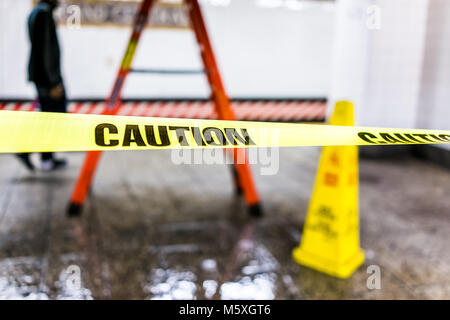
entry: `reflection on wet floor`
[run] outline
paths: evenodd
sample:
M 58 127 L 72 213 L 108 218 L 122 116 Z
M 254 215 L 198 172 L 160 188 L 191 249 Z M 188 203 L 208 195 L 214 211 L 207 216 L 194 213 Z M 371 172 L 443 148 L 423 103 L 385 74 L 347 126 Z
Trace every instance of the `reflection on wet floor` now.
M 162 246 L 151 250 L 159 255 L 160 265 L 167 265 L 171 259 L 176 260 L 178 254 L 182 260 L 198 261 L 199 265 L 191 270 L 185 269 L 181 271 L 170 269 L 158 269 L 152 272 L 149 283 L 145 288 L 150 294 L 149 299 L 194 299 L 198 297 L 228 299 L 275 299 L 275 284 L 279 267 L 278 262 L 262 244 L 256 244 L 253 238 L 253 231 L 256 223 L 252 221 L 244 225 L 242 232 L 235 241 L 234 247 L 224 248 L 223 252 L 211 252 L 212 257 L 219 255 L 220 265 L 215 258 L 198 259 L 189 255 L 202 252 L 201 257 L 206 256 L 209 250 L 200 244 L 186 244 Z M 189 227 L 191 232 L 202 232 L 202 227 L 215 229 L 214 222 L 207 223 L 203 222 L 199 223 L 197 231 L 194 223 L 190 222 Z M 162 228 L 176 233 L 177 228 L 168 228 Z M 201 276 L 203 281 L 198 281 Z M 198 277 L 195 272 L 200 273 Z M 209 241 L 214 242 L 213 238 Z M 226 222 L 222 221 L 222 225 Z
M 38 273 L 43 271 L 43 266 L 41 266 L 41 261 L 33 257 L 20 257 L 22 258 L 4 259 L 0 262 L 0 300 L 8 299 L 15 300 L 19 299 L 36 300 L 45 300 L 49 299 L 49 290 L 47 286 L 40 281 L 42 275 Z M 75 274 L 73 278 L 75 265 L 73 265 L 60 271 L 58 280 L 54 283 L 57 293 L 55 298 L 63 300 L 65 299 L 92 300 L 92 295 L 89 289 L 83 287 L 80 278 Z M 69 257 L 61 257 L 66 260 Z
M 28 299 L 32 300 L 37 299 L 48 299 L 48 295 L 46 294 L 47 288 L 40 285 L 39 266 L 40 262 L 38 259 L 31 257 L 23 257 L 19 258 L 3 259 L 0 263 L 0 299 Z
M 180 272 L 169 269 L 166 270 L 162 269 L 157 269 L 152 272 L 150 284 L 145 286 L 144 290 L 150 294 L 149 298 L 152 299 L 179 300 L 195 299 L 196 287 L 195 281 L 197 280 L 195 274 L 189 271 Z
M 361 160 L 361 241 L 367 257 L 365 264 L 348 280 L 339 280 L 297 265 L 291 257 L 292 250 L 300 241 L 302 226 L 316 169 L 318 149 L 287 149 L 280 151 L 280 172 L 274 176 L 255 176 L 266 214 L 263 219 L 254 219 L 247 216 L 241 199 L 234 197 L 229 169 L 225 166 L 173 165 L 167 152 L 106 153 L 82 217 L 72 220 L 65 216 L 65 210 L 83 155 L 79 153 L 67 154 L 71 165 L 68 170 L 45 175 L 41 173 L 29 174 L 10 156 L 0 156 L 0 299 L 283 299 L 450 298 L 450 254 L 448 250 L 450 199 L 443 197 L 450 183 L 450 172 L 412 159 L 403 160 L 401 168 L 395 161 L 378 162 Z M 382 273 L 382 290 L 369 290 L 366 285 L 368 275 L 366 269 L 371 263 L 380 266 Z

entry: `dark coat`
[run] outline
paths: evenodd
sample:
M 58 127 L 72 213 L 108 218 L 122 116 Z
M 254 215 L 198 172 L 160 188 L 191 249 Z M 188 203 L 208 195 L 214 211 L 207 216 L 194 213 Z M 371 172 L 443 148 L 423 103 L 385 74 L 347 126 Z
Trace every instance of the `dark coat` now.
M 57 35 L 55 22 L 53 16 L 53 8 L 46 2 L 40 1 L 31 13 L 28 19 L 28 26 L 29 36 L 31 43 L 31 48 L 28 71 L 29 80 L 35 83 L 38 88 L 49 89 L 54 87 L 62 82 L 60 63 L 60 49 Z

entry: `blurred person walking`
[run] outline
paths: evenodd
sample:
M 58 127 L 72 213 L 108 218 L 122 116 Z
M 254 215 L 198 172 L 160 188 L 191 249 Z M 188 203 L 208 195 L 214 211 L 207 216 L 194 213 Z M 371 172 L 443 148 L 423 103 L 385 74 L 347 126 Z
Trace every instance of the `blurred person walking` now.
M 54 22 L 53 11 L 58 5 L 58 0 L 40 0 L 29 16 L 28 21 L 28 28 L 31 47 L 28 70 L 28 79 L 35 84 L 41 111 L 46 112 L 66 112 L 66 97 L 65 90 L 61 73 L 60 56 L 60 50 L 55 21 Z M 41 153 L 41 169 L 44 171 L 49 171 L 65 167 L 67 164 L 65 159 L 56 159 L 51 152 Z M 30 159 L 30 153 L 22 153 L 17 155 L 22 162 L 29 170 L 33 171 L 34 167 Z

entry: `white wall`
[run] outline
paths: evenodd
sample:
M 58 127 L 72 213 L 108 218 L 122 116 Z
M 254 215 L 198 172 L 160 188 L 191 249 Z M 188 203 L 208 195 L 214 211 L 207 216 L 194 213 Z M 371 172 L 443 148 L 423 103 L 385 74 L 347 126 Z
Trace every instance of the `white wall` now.
M 367 75 L 364 98 L 364 111 L 361 115 L 360 120 L 362 124 L 370 126 L 380 125 L 394 127 L 412 128 L 416 126 L 418 101 L 421 79 L 422 63 L 425 44 L 425 37 L 428 0 L 378 0 L 372 2 L 377 4 L 381 10 L 381 29 L 368 32 L 369 40 L 367 67 Z
M 426 45 L 424 53 L 424 57 L 422 77 L 421 81 L 422 85 L 420 95 L 417 125 L 422 128 L 435 128 L 450 129 L 450 1 L 446 0 L 431 0 L 429 4 L 426 39 Z M 442 146 L 450 150 L 450 144 Z
M 333 52 L 332 77 L 330 92 L 330 107 L 337 99 L 348 99 L 354 101 L 356 106 L 357 120 L 358 125 L 413 128 L 450 129 L 450 123 L 450 48 L 450 1 L 446 0 L 337 0 L 336 15 L 335 43 Z M 372 5 L 379 6 L 381 21 L 379 30 L 367 28 L 367 8 Z M 448 144 L 439 147 L 449 148 Z
M 264 8 L 257 5 L 258 0 L 232 0 L 229 7 L 204 6 L 204 12 L 228 92 L 232 97 L 291 97 L 326 96 L 329 87 L 334 6 L 331 2 L 309 3 L 292 11 L 284 7 Z M 130 33 L 130 29 L 110 27 L 83 27 L 79 30 L 61 27 L 59 31 L 63 53 L 63 70 L 70 98 L 103 98 L 108 95 Z M 0 98 L 33 98 L 34 90 L 26 81 L 26 68 L 28 56 L 28 47 L 26 29 L 26 20 L 32 6 L 32 0 L 0 0 Z M 194 68 L 201 66 L 192 32 L 186 31 L 152 30 L 144 32 L 133 66 Z M 124 93 L 125 97 L 205 97 L 209 92 L 203 76 L 158 77 L 145 75 L 132 75 L 126 84 Z
M 331 82 L 330 81 L 328 112 L 330 114 L 336 101 L 341 100 L 349 100 L 353 102 L 355 106 L 355 121 L 359 123 L 359 116 L 364 97 L 367 76 L 368 42 L 367 29 L 365 25 L 365 13 L 366 9 L 370 3 L 370 0 L 342 0 L 337 3 L 336 9 L 335 24 L 333 40 Z
M 27 85 L 26 76 L 27 69 L 28 51 L 26 23 L 26 13 L 30 11 L 31 2 L 22 0 L 16 1 L 4 0 L 0 0 L 0 97 L 15 96 L 30 96 L 32 87 Z
M 331 92 L 332 102 L 341 99 L 349 99 L 355 102 L 357 113 L 357 121 L 360 125 L 373 126 L 412 127 L 416 126 L 416 112 L 419 92 L 426 24 L 427 0 L 338 0 L 336 30 L 335 41 L 339 43 L 334 47 Z M 377 5 L 380 9 L 380 29 L 371 29 L 366 26 L 369 16 L 366 9 L 373 5 Z

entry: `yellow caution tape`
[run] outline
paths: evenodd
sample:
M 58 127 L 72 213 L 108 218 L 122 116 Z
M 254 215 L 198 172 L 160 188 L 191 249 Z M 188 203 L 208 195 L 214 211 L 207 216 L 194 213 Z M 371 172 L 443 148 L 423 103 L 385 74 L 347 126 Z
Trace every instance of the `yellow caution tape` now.
M 450 130 L 427 130 L 365 127 L 296 124 L 237 121 L 209 120 L 95 115 L 50 113 L 40 112 L 0 111 L 0 153 L 63 151 L 116 150 L 133 150 L 187 148 L 222 148 L 245 147 L 306 146 L 361 145 L 428 144 L 450 143 Z

